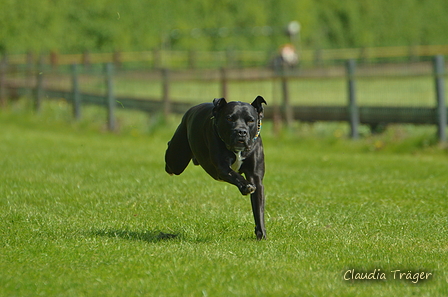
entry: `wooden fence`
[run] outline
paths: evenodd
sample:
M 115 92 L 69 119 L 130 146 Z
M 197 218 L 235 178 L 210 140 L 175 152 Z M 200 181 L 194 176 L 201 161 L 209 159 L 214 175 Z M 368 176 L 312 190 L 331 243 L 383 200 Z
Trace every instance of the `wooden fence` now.
M 153 68 L 178 68 L 187 69 L 216 67 L 220 68 L 266 66 L 277 53 L 272 51 L 240 51 L 236 50 L 220 51 L 179 51 L 154 49 L 149 51 L 97 53 L 86 52 L 79 54 L 61 54 L 54 52 L 38 55 L 31 52 L 24 54 L 6 55 L 2 59 L 7 60 L 9 65 L 32 65 L 39 62 L 54 66 L 78 64 L 89 65 L 94 64 L 113 63 L 118 67 L 127 63 L 143 63 Z M 370 61 L 398 59 L 407 59 L 413 61 L 437 55 L 448 55 L 448 45 L 418 45 L 414 46 L 380 47 L 349 48 L 345 49 L 320 49 L 316 50 L 304 49 L 299 54 L 302 65 L 314 66 L 343 61 L 350 59 L 354 59 L 362 61 Z
M 441 142 L 446 142 L 447 114 L 445 80 L 446 79 L 444 57 L 439 55 L 433 58 L 433 71 L 432 75 L 435 89 L 434 107 L 416 106 L 367 106 L 358 104 L 358 93 L 357 82 L 363 76 L 357 72 L 355 59 L 347 60 L 345 68 L 331 69 L 316 69 L 305 72 L 290 72 L 286 71 L 279 73 L 265 69 L 257 71 L 258 77 L 241 78 L 237 76 L 238 70 L 233 72 L 229 69 L 209 70 L 203 74 L 207 81 L 219 82 L 221 95 L 226 97 L 229 86 L 233 81 L 250 80 L 274 80 L 281 83 L 281 106 L 267 106 L 265 116 L 269 119 L 282 119 L 288 124 L 295 120 L 308 122 L 325 121 L 344 121 L 350 124 L 350 136 L 357 139 L 359 135 L 358 128 L 360 124 L 365 124 L 375 127 L 380 124 L 395 123 L 428 124 L 438 126 L 438 137 Z M 0 64 L 0 105 L 6 105 L 6 97 L 20 96 L 33 94 L 36 111 L 40 111 L 42 100 L 49 98 L 63 98 L 72 103 L 74 116 L 80 119 L 82 104 L 92 104 L 104 106 L 108 111 L 107 123 L 110 130 L 114 130 L 116 126 L 115 119 L 115 108 L 122 106 L 128 109 L 133 109 L 153 113 L 157 112 L 167 114 L 171 113 L 182 114 L 195 103 L 173 101 L 170 94 L 170 87 L 173 80 L 186 80 L 192 71 L 183 72 L 175 78 L 171 75 L 171 71 L 167 69 L 157 70 L 157 75 L 160 80 L 161 94 L 159 98 L 135 98 L 127 96 L 116 96 L 114 78 L 116 77 L 112 63 L 105 64 L 104 70 L 100 74 L 106 82 L 105 91 L 101 94 L 81 91 L 79 80 L 79 66 L 75 64 L 62 75 L 71 77 L 70 85 L 63 88 L 50 87 L 45 85 L 46 71 L 39 70 L 27 74 L 34 75 L 35 79 L 31 79 L 25 75 L 8 75 L 7 66 L 4 62 Z M 303 104 L 299 105 L 291 103 L 290 93 L 291 81 L 311 77 L 322 77 L 341 76 L 346 80 L 346 103 L 341 105 Z M 373 71 L 369 76 L 376 76 Z

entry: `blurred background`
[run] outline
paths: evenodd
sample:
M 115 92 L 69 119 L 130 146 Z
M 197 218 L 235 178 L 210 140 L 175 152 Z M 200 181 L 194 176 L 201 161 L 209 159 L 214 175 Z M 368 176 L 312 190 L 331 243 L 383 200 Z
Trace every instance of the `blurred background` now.
M 189 106 L 223 96 L 231 100 L 250 101 L 258 95 L 264 96 L 269 103 L 266 117 L 289 125 L 295 120 L 311 122 L 324 121 L 340 121 L 368 125 L 372 132 L 390 123 L 434 124 L 446 123 L 446 64 L 443 59 L 448 53 L 448 0 L 380 0 L 368 1 L 346 0 L 283 0 L 277 1 L 195 0 L 187 1 L 161 0 L 139 1 L 106 0 L 73 1 L 31 0 L 21 1 L 5 0 L 0 2 L 0 107 L 17 98 L 31 98 L 37 110 L 44 99 L 64 100 L 75 107 L 75 117 L 81 117 L 81 104 L 91 104 L 132 109 L 153 113 L 183 113 Z M 112 64 L 107 74 L 105 64 Z
M 189 1 L 161 0 L 136 1 L 106 0 L 73 1 L 65 0 L 27 0 L 23 1 L 3 0 L 0 4 L 0 52 L 13 54 L 31 51 L 38 53 L 53 52 L 64 53 L 127 51 L 142 51 L 154 49 L 189 50 L 275 50 L 280 45 L 290 41 L 285 33 L 289 22 L 296 21 L 300 24 L 299 35 L 296 40 L 305 49 L 311 49 L 427 45 L 439 45 L 448 43 L 446 32 L 448 25 L 448 2 L 443 0 L 384 0 L 364 1 L 348 0 L 344 1 L 330 0 L 269 0 L 263 1 L 249 0 L 245 1 L 229 0 L 193 0 Z

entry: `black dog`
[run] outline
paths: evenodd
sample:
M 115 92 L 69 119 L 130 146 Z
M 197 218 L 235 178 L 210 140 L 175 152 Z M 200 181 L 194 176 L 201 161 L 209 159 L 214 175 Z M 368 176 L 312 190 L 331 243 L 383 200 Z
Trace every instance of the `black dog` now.
M 251 104 L 239 102 L 226 102 L 225 98 L 214 99 L 212 103 L 204 103 L 193 107 L 187 111 L 170 142 L 165 155 L 166 171 L 170 174 L 180 175 L 192 159 L 195 165 L 201 165 L 206 172 L 215 179 L 228 182 L 236 186 L 243 195 L 251 194 L 252 209 L 255 221 L 255 233 L 258 239 L 266 239 L 266 234 L 264 222 L 264 190 L 262 182 L 265 170 L 262 141 L 260 136 L 261 122 L 263 115 L 263 108 L 262 103 L 267 104 L 262 96 L 258 96 Z M 241 175 L 245 175 L 246 179 Z

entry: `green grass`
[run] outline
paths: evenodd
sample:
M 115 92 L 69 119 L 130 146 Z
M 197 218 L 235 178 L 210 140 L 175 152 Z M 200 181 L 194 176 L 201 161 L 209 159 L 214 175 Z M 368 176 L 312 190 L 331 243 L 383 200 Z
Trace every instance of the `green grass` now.
M 161 119 L 135 114 L 119 114 L 122 129 L 116 134 L 102 132 L 101 113 L 94 109 L 84 112 L 86 119 L 78 124 L 70 120 L 70 109 L 62 102 L 45 104 L 41 115 L 35 116 L 16 106 L 0 113 L 0 272 L 0 296 L 444 296 L 448 295 L 447 202 L 448 159 L 445 151 L 432 142 L 432 128 L 395 127 L 380 136 L 366 135 L 364 139 L 353 142 L 341 136 L 347 132 L 344 125 L 300 125 L 274 138 L 269 123 L 263 129 L 267 172 L 265 180 L 268 241 L 255 241 L 250 203 L 234 186 L 214 181 L 199 168 L 191 165 L 181 176 L 171 177 L 164 172 L 163 153 L 179 118 L 170 119 L 161 126 Z M 387 281 L 345 281 L 342 274 L 349 269 L 372 271 L 376 268 L 387 273 Z M 390 270 L 431 271 L 433 278 L 417 284 L 402 280 L 393 280 Z

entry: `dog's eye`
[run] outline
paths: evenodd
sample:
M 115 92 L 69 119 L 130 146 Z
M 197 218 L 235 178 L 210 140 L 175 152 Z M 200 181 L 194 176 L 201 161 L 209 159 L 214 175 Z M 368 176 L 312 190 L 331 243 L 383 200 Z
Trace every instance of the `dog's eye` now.
M 233 117 L 227 117 L 227 121 L 231 122 L 235 122 L 234 121 Z
M 248 119 L 247 122 L 248 124 L 252 124 L 256 121 L 253 119 Z

